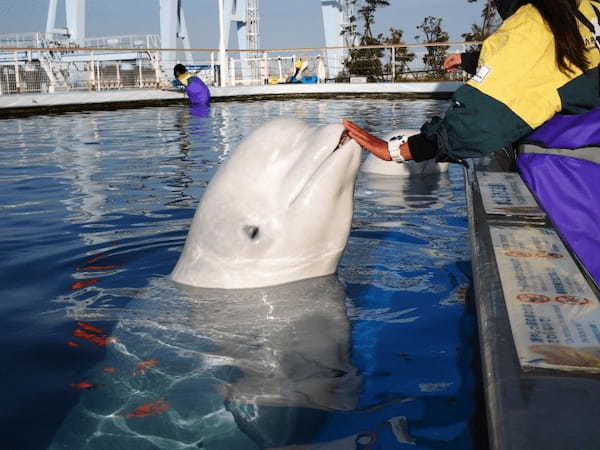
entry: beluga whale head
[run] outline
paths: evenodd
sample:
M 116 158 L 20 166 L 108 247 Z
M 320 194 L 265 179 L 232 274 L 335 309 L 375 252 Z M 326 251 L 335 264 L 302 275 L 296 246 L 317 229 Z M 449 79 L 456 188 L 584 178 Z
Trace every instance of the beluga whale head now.
M 175 282 L 200 287 L 238 289 L 275 285 L 334 273 L 347 241 L 352 219 L 354 186 L 362 152 L 355 141 L 348 139 L 341 124 L 314 128 L 300 120 L 287 118 L 270 121 L 256 130 L 240 144 L 230 157 L 218 170 L 209 184 L 195 213 L 183 251 L 171 275 Z

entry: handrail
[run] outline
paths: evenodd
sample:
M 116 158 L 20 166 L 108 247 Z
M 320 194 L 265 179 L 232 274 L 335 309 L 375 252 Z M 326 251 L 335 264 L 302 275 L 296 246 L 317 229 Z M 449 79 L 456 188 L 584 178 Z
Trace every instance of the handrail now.
M 135 35 L 129 35 L 119 42 L 106 45 L 107 40 L 80 42 L 79 47 L 75 42 L 61 41 L 42 41 L 36 44 L 28 43 L 29 47 L 0 47 L 0 71 L 4 74 L 0 80 L 3 95 L 30 92 L 54 93 L 58 91 L 84 89 L 88 90 L 154 87 L 167 83 L 170 75 L 170 65 L 181 61 L 175 55 L 180 51 L 193 56 L 186 56 L 185 63 L 205 65 L 201 77 L 212 86 L 221 84 L 219 65 L 215 56 L 219 51 L 214 48 L 181 49 L 177 48 L 158 48 L 156 40 L 152 39 L 141 42 L 134 41 Z M 294 71 L 293 62 L 299 58 L 310 63 L 318 82 L 325 83 L 335 78 L 337 82 L 372 69 L 379 80 L 398 81 L 404 79 L 419 79 L 432 70 L 419 70 L 429 67 L 425 58 L 412 58 L 413 54 L 418 56 L 440 47 L 445 51 L 465 51 L 469 46 L 478 45 L 476 41 L 449 42 L 405 43 L 356 46 L 314 47 L 268 49 L 227 49 L 228 68 L 224 85 L 251 84 L 277 84 L 285 82 Z M 403 57 L 398 58 L 398 49 L 402 49 L 413 62 L 406 62 Z M 40 60 L 39 67 L 26 64 Z M 138 68 L 137 73 L 132 73 L 131 64 Z M 366 66 L 376 64 L 370 69 Z
M 392 48 L 438 47 L 458 46 L 463 45 L 478 45 L 483 42 L 477 41 L 449 42 L 388 44 L 360 46 L 307 47 L 287 48 L 261 49 L 227 49 L 226 52 L 231 53 L 268 53 L 279 52 L 302 51 L 335 50 L 345 49 L 350 50 Z M 108 51 L 123 52 L 141 51 L 156 52 L 218 52 L 219 48 L 193 48 L 189 49 L 171 48 L 143 48 L 139 47 L 127 48 L 87 47 L 0 47 L 0 51 L 37 51 L 41 52 L 48 51 L 58 52 L 87 51 L 95 51 L 104 52 Z

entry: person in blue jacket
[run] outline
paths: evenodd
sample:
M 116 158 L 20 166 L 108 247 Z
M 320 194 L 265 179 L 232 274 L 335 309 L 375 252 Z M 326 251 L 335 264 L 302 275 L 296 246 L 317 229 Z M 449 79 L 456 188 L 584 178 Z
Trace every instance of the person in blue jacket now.
M 174 72 L 175 80 L 172 80 L 171 87 L 182 87 L 185 91 L 192 104 L 208 106 L 211 100 L 211 95 L 209 89 L 203 81 L 198 77 L 189 72 L 183 64 L 178 64 L 174 66 Z

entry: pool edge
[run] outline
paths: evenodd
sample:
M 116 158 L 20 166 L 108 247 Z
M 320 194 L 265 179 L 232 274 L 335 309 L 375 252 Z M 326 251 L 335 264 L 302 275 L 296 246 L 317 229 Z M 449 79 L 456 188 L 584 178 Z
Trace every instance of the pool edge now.
M 566 449 L 597 450 L 600 434 L 597 428 L 597 421 L 600 416 L 600 379 L 597 375 L 571 374 L 554 371 L 523 371 L 518 360 L 489 229 L 490 222 L 484 210 L 476 178 L 477 171 L 505 171 L 490 158 L 483 158 L 465 171 L 465 185 L 471 245 L 474 289 L 478 324 L 489 441 L 489 450 L 562 450 Z M 537 226 L 552 227 L 547 221 L 512 217 L 503 223 L 512 226 Z
M 428 99 L 449 99 L 462 82 L 414 82 L 410 83 L 318 84 L 313 85 L 303 84 L 295 84 L 252 86 L 210 87 L 213 102 L 232 101 L 252 101 L 279 100 L 303 98 L 312 99 L 335 98 L 343 99 L 359 97 L 379 98 Z M 97 110 L 127 109 L 189 103 L 183 93 L 156 89 L 132 89 L 126 90 L 79 92 L 66 92 L 51 94 L 16 94 L 0 96 L 0 119 L 46 114 L 56 114 Z

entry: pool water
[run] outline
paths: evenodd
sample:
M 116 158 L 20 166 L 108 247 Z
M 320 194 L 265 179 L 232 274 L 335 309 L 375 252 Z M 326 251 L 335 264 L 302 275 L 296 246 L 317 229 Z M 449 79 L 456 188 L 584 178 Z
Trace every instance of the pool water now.
M 215 103 L 207 114 L 181 106 L 43 116 L 0 121 L 0 285 L 0 369 L 2 448 L 11 449 L 275 449 L 478 449 L 483 445 L 476 323 L 470 297 L 470 268 L 462 169 L 453 166 L 448 173 L 408 179 L 359 174 L 352 231 L 337 275 L 269 288 L 244 291 L 181 289 L 167 278 L 177 260 L 198 201 L 216 169 L 254 128 L 274 117 L 295 116 L 315 126 L 349 119 L 380 135 L 399 128 L 418 128 L 428 117 L 442 112 L 448 103 L 437 100 L 344 99 Z

